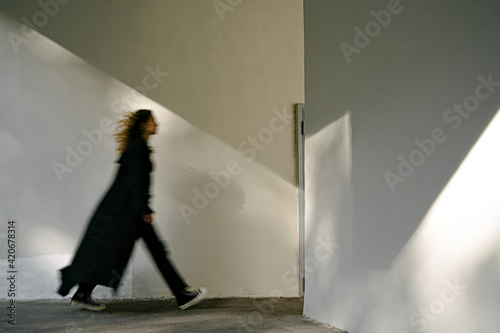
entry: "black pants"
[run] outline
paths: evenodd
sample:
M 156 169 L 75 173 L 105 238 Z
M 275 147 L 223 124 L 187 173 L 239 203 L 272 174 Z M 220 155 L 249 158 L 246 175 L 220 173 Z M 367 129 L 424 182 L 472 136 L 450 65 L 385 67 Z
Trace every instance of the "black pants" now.
M 142 238 L 165 281 L 174 295 L 177 295 L 187 287 L 187 285 L 168 258 L 165 247 L 158 237 L 153 227 L 153 225 L 139 220 L 140 226 L 139 238 Z M 89 296 L 96 285 L 89 283 L 81 283 L 77 292 L 82 292 Z

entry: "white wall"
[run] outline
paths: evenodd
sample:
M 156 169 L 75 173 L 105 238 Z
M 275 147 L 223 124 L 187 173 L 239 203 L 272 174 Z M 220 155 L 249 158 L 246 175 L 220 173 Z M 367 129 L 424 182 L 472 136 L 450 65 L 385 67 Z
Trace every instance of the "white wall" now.
M 497 129 L 500 103 L 499 32 L 498 16 L 500 7 L 496 2 L 370 1 L 305 1 L 306 107 L 306 256 L 310 263 L 305 296 L 305 315 L 353 333 L 404 332 L 496 332 L 498 325 L 499 269 L 498 196 L 495 191 L 498 187 Z M 320 251 L 318 235 L 331 241 Z M 414 166 L 408 167 L 402 160 L 413 161 Z M 499 83 L 485 84 L 489 80 Z
M 152 99 L 167 107 L 197 127 L 236 148 L 269 124 L 273 108 L 292 108 L 294 104 L 304 100 L 303 12 L 302 0 L 171 0 L 149 1 L 145 0 L 79 1 L 57 0 L 59 10 L 44 22 L 39 19 L 48 11 L 43 9 L 39 0 L 7 1 L 0 2 L 0 9 L 18 21 L 32 25 L 41 33 L 86 61 L 131 87 L 138 89 Z M 293 128 L 286 128 L 281 136 L 276 136 L 273 145 L 267 145 L 255 158 L 290 183 L 295 183 L 294 136 Z M 148 89 L 143 82 L 149 67 L 170 74 L 162 77 L 161 83 Z
M 232 60 L 236 67 L 218 68 L 217 76 L 227 77 L 227 81 L 212 84 L 225 92 L 219 98 L 237 98 L 240 109 L 229 108 L 226 104 L 191 105 L 193 101 L 206 101 L 214 91 L 182 85 L 184 74 L 195 78 L 200 68 L 182 67 L 180 57 L 165 58 L 173 63 L 146 62 L 137 66 L 129 58 L 127 74 L 141 73 L 140 80 L 127 86 L 112 75 L 67 50 L 41 34 L 28 30 L 20 23 L 0 12 L 0 34 L 5 37 L 0 40 L 1 78 L 0 99 L 2 103 L 0 128 L 1 182 L 0 218 L 3 222 L 0 254 L 2 271 L 7 272 L 7 221 L 16 220 L 16 237 L 17 299 L 59 298 L 55 293 L 59 282 L 57 270 L 69 263 L 92 211 L 114 176 L 116 155 L 112 134 L 113 126 L 123 109 L 153 108 L 160 124 L 159 134 L 153 138 L 155 171 L 152 205 L 156 213 L 156 226 L 168 242 L 172 257 L 187 281 L 194 286 L 207 286 L 212 297 L 243 296 L 298 295 L 298 274 L 293 269 L 298 262 L 296 192 L 293 148 L 294 130 L 292 104 L 303 100 L 303 64 L 281 78 L 287 84 L 274 86 L 276 90 L 256 101 L 259 82 L 272 83 L 271 75 L 264 69 L 246 83 L 255 86 L 257 90 L 241 89 L 238 85 L 252 69 L 242 71 L 240 79 L 237 69 L 248 60 L 236 55 Z M 141 244 L 136 249 L 124 286 L 118 297 L 166 297 L 169 292 Z M 220 121 L 219 137 L 170 108 L 167 97 L 160 104 L 128 87 L 144 87 L 149 97 L 175 85 L 179 83 L 174 100 L 177 109 L 190 108 L 211 126 Z M 262 47 L 275 56 L 257 60 L 263 66 L 280 68 L 279 49 L 283 44 Z M 252 135 L 265 139 L 252 157 L 237 148 Z M 203 192 L 207 186 L 216 193 L 197 208 L 193 202 L 197 188 Z M 228 168 L 233 171 L 228 184 L 217 186 L 210 172 L 219 174 Z M 210 12 L 197 13 L 207 21 L 223 24 L 210 4 Z M 242 3 L 239 16 L 257 15 L 251 4 Z M 67 3 L 46 27 L 54 27 L 72 3 Z M 295 45 L 301 45 L 302 36 L 299 28 L 284 39 L 297 39 Z M 54 161 L 68 168 L 58 176 L 53 166 Z M 228 131 L 225 121 L 233 116 L 239 119 Z M 190 216 L 182 215 L 182 206 L 198 211 Z M 98 290 L 98 297 L 113 297 L 108 289 Z M 162 74 L 155 80 L 148 67 L 154 71 L 158 65 Z M 134 13 L 118 5 L 117 10 L 127 17 Z M 301 3 L 295 2 L 293 13 L 302 13 Z M 205 54 L 188 53 L 201 63 Z M 271 164 L 271 154 L 275 151 L 279 166 Z M 68 157 L 68 149 L 79 152 L 80 157 Z M 237 34 L 249 33 L 242 27 L 232 31 Z M 8 281 L 0 281 L 0 289 L 6 290 Z M 261 20 L 272 27 L 271 16 Z M 118 59 L 122 54 L 102 51 Z M 96 54 L 101 50 L 88 41 Z M 248 44 L 261 42 L 254 36 Z M 160 55 L 165 45 L 155 48 Z M 183 43 L 192 43 L 185 34 Z M 214 50 L 224 51 L 221 45 Z M 92 140 L 85 135 L 92 132 Z

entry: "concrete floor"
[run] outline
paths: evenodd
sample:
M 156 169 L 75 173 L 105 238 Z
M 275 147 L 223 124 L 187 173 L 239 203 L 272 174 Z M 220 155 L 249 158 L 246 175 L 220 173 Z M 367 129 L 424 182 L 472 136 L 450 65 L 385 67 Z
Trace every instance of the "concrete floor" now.
M 161 300 L 117 300 L 106 302 L 107 309 L 100 312 L 93 312 L 69 306 L 69 300 L 55 301 L 19 301 L 15 303 L 16 326 L 7 323 L 8 303 L 4 301 L 0 302 L 1 313 L 0 332 L 139 332 L 283 332 L 338 333 L 342 331 L 314 322 L 302 316 L 303 300 L 298 298 L 274 299 L 238 299 L 209 299 L 184 311 L 178 309 L 173 299 Z

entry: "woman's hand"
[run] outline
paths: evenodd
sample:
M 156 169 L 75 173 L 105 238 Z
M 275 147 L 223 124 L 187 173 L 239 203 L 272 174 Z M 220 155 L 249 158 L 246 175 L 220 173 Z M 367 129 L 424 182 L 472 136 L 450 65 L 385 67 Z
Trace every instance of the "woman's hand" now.
M 152 224 L 153 222 L 153 218 L 152 214 L 148 214 L 146 215 L 142 215 L 142 220 L 147 223 Z

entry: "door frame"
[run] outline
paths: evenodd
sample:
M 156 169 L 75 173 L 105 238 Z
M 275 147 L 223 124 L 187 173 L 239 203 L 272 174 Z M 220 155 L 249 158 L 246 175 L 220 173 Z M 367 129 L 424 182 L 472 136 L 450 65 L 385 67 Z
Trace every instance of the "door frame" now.
M 304 297 L 305 287 L 305 207 L 304 184 L 305 140 L 305 104 L 297 103 L 295 107 L 296 143 L 297 171 L 298 206 L 298 227 L 299 249 L 299 295 Z

